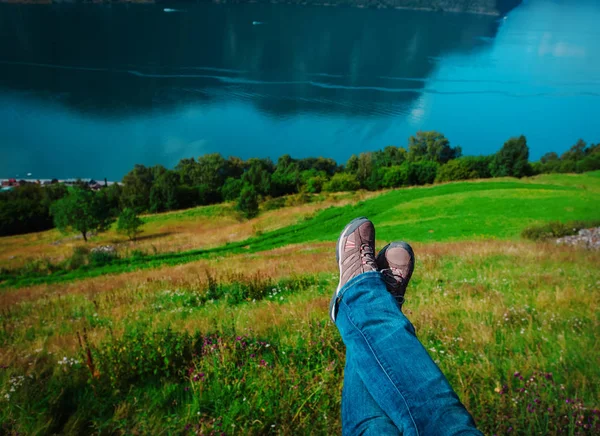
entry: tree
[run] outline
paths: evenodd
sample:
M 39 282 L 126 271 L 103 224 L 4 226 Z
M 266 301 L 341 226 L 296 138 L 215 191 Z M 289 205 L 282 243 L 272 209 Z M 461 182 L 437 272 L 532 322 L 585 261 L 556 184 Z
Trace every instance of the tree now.
M 7 192 L 0 192 L 0 236 L 19 234 L 44 230 L 48 229 L 52 227 L 52 218 L 49 212 L 48 198 L 44 188 L 36 184 L 26 184 Z
M 561 156 L 561 160 L 565 161 L 566 160 L 578 161 L 583 159 L 586 155 L 587 144 L 583 139 L 579 139 L 575 145 L 574 145 L 566 152 Z
M 531 174 L 531 167 L 528 162 L 529 152 L 525 136 L 521 135 L 522 136 L 509 139 L 496 154 L 490 164 L 490 170 L 492 177 L 501 177 L 510 176 L 519 178 Z
M 123 177 L 123 186 L 121 194 L 121 199 L 123 206 L 133 208 L 139 212 L 145 211 L 149 209 L 149 205 L 150 193 L 154 179 L 154 171 L 150 168 L 138 164 L 127 174 Z
M 357 168 L 355 175 L 357 180 L 360 182 L 361 186 L 365 187 L 368 181 L 371 177 L 374 170 L 373 153 L 368 152 L 366 153 L 360 153 L 358 157 Z
M 331 176 L 339 171 L 339 167 L 335 161 L 330 158 L 319 157 L 317 158 L 306 158 L 295 161 L 298 163 L 300 171 L 313 170 L 317 172 L 322 172 L 329 176 Z
M 418 131 L 416 135 L 409 138 L 409 148 L 407 157 L 410 162 L 416 162 L 420 160 L 429 160 L 440 164 L 444 164 L 450 160 L 460 157 L 462 153 L 461 147 L 451 147 L 448 139 L 441 133 L 434 131 Z
M 253 187 L 257 194 L 265 196 L 269 194 L 271 190 L 271 175 L 274 170 L 273 162 L 269 159 L 259 159 L 253 158 L 248 160 L 248 168 L 242 176 L 242 180 L 245 184 Z
M 550 162 L 554 162 L 559 160 L 559 158 L 556 152 L 549 152 L 545 154 L 540 158 L 540 162 L 543 164 L 549 163 Z
M 300 183 L 300 172 L 298 164 L 287 154 L 280 157 L 277 163 L 275 172 L 271 176 L 271 194 L 275 197 L 291 194 L 298 192 Z
M 228 201 L 232 201 L 238 198 L 241 192 L 243 185 L 242 179 L 238 179 L 230 177 L 225 181 L 225 183 L 221 189 L 221 193 L 224 200 Z
M 179 205 L 178 202 L 178 190 L 180 183 L 180 177 L 176 172 L 168 170 L 155 178 L 154 182 L 150 191 L 150 199 L 149 204 L 151 212 L 159 212 L 177 209 Z
M 117 224 L 117 231 L 120 233 L 126 234 L 130 240 L 135 241 L 138 235 L 142 232 L 141 227 L 144 223 L 138 216 L 134 210 L 130 208 L 125 208 L 119 216 Z
M 401 147 L 388 146 L 381 150 L 374 152 L 374 157 L 375 163 L 377 167 L 385 167 L 398 166 L 402 164 L 407 158 L 407 150 Z
M 105 203 L 104 197 L 96 194 L 92 191 L 79 188 L 74 188 L 67 196 L 53 203 L 51 207 L 51 213 L 54 219 L 55 226 L 62 232 L 68 232 L 74 230 L 80 232 L 86 242 L 89 233 L 93 231 L 97 232 L 106 231 L 114 219 L 110 214 L 110 210 Z
M 244 185 L 240 193 L 236 207 L 242 214 L 245 217 L 249 219 L 254 217 L 258 215 L 259 210 L 258 195 L 256 191 L 253 186 L 249 185 Z
M 347 162 L 345 166 L 345 170 L 349 173 L 354 174 L 358 171 L 358 158 L 355 154 L 351 155 Z

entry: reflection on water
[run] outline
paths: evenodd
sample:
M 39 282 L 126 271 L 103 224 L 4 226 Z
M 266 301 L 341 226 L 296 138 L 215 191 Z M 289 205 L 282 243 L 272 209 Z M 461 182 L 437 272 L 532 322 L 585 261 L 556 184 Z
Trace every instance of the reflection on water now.
M 154 5 L 120 6 L 2 6 L 0 16 L 0 133 L 4 158 L 0 165 L 0 177 L 30 171 L 40 176 L 86 176 L 119 178 L 136 163 L 173 165 L 181 158 L 212 151 L 242 156 L 325 155 L 344 161 L 353 152 L 380 148 L 391 143 L 404 146 L 407 135 L 420 128 L 439 128 L 471 154 L 495 151 L 510 134 L 536 135 L 534 131 L 493 128 L 516 109 L 512 106 L 557 110 L 556 99 L 585 108 L 600 95 L 595 66 L 579 76 L 550 64 L 559 58 L 587 62 L 594 48 L 562 36 L 545 28 L 534 29 L 540 6 L 535 1 L 516 10 L 507 21 L 485 16 L 404 11 L 301 7 L 281 5 L 187 5 L 175 14 Z M 543 13 L 565 16 L 560 5 L 543 6 Z M 536 44 L 536 62 L 525 64 L 534 54 L 526 51 Z M 585 13 L 600 16 L 592 2 Z M 535 131 L 540 130 L 542 119 L 528 124 Z
M 449 51 L 472 51 L 486 44 L 479 39 L 494 37 L 498 25 L 494 18 L 470 15 L 440 14 L 303 7 L 244 5 L 226 7 L 197 5 L 177 14 L 165 14 L 160 7 L 89 7 L 21 8 L 19 19 L 11 20 L 7 16 L 1 26 L 7 35 L 26 34 L 19 44 L 2 47 L 3 82 L 11 88 L 31 89 L 88 113 L 110 116 L 138 115 L 143 111 L 163 110 L 188 103 L 239 100 L 252 103 L 266 114 L 279 117 L 301 112 L 336 113 L 361 116 L 405 113 L 410 102 L 424 89 L 426 80 L 439 58 Z M 260 18 L 263 25 L 253 25 L 253 18 Z

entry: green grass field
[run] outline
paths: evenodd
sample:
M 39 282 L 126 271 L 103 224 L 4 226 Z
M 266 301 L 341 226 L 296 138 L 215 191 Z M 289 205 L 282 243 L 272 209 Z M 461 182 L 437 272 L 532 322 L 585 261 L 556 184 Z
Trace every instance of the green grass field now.
M 133 259 L 128 258 L 98 267 L 85 267 L 75 271 L 58 271 L 51 274 L 43 273 L 7 274 L 0 276 L 3 286 L 19 286 L 62 282 L 76 279 L 191 262 L 203 258 L 269 250 L 287 245 L 319 241 L 334 241 L 345 224 L 356 216 L 367 216 L 376 224 L 379 238 L 386 241 L 397 239 L 422 242 L 517 238 L 524 227 L 536 222 L 599 219 L 600 171 L 577 176 L 559 175 L 538 177 L 534 180 L 510 180 L 454 183 L 422 188 L 394 190 L 368 200 L 342 207 L 331 207 L 296 224 L 263 233 L 247 239 L 212 248 L 173 252 Z M 210 217 L 214 220 L 227 213 L 227 209 L 219 206 L 209 207 L 145 218 L 150 225 L 159 221 L 188 220 L 200 217 Z
M 391 191 L 356 203 L 308 212 L 289 224 L 220 246 L 122 259 L 101 267 L 92 266 L 42 275 L 38 273 L 4 274 L 0 297 L 0 434 L 340 434 L 340 406 L 345 350 L 336 329 L 327 319 L 327 303 L 337 282 L 333 246 L 339 232 L 350 219 L 364 214 L 376 224 L 378 247 L 399 237 L 413 243 L 418 261 L 404 309 L 432 358 L 438 363 L 485 434 L 598 434 L 600 430 L 600 367 L 598 360 L 600 321 L 600 252 L 524 241 L 519 236 L 524 227 L 538 222 L 600 219 L 600 173 L 457 183 Z M 216 206 L 145 218 L 157 228 L 201 220 L 216 227 L 228 214 L 226 207 Z M 290 214 L 286 208 L 271 213 L 270 221 Z M 42 253 L 49 237 L 37 241 Z

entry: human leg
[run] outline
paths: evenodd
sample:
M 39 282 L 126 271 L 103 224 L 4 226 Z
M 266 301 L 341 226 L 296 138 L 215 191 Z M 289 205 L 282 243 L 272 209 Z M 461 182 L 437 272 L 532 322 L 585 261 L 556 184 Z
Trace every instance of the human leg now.
M 355 372 L 348 372 L 347 380 L 357 386 L 355 375 L 361 380 L 374 401 L 403 434 L 438 434 L 442 435 L 479 434 L 470 415 L 461 403 L 444 376 L 416 337 L 413 326 L 400 310 L 406 288 L 414 266 L 414 257 L 411 247 L 404 243 L 392 243 L 381 252 L 376 261 L 374 256 L 375 230 L 371 222 L 365 218 L 358 218 L 347 225 L 340 236 L 336 250 L 340 273 L 340 280 L 330 306 L 330 316 L 337 326 L 347 347 L 347 363 Z M 346 394 L 343 400 L 343 411 L 352 408 L 353 396 Z M 375 408 L 371 415 L 379 415 Z M 368 420 L 362 424 L 368 426 Z
M 347 357 L 344 372 L 344 382 L 342 394 L 342 427 L 343 435 L 353 436 L 356 435 L 366 436 L 399 435 L 400 433 L 398 429 L 394 423 L 381 408 L 368 391 L 363 381 L 359 375 L 354 360 Z
M 339 295 L 339 307 L 336 317 L 336 324 L 346 345 L 348 357 L 355 362 L 356 371 L 374 400 L 404 435 L 431 435 L 482 434 L 476 429 L 473 419 L 462 404 L 444 376 L 417 338 L 413 326 L 399 309 L 394 298 L 387 290 L 380 272 L 367 272 L 351 279 L 342 289 Z

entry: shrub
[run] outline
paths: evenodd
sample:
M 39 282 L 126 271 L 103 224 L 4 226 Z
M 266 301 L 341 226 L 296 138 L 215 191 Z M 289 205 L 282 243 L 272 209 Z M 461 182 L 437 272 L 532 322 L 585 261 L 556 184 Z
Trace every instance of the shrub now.
M 109 264 L 118 257 L 115 249 L 111 246 L 103 246 L 95 248 L 91 251 L 88 257 L 89 263 L 95 266 L 101 266 Z
M 306 182 L 306 188 L 307 192 L 312 193 L 320 193 L 323 189 L 324 184 L 327 182 L 327 177 L 322 175 L 316 175 L 316 176 L 309 178 Z
M 442 182 L 473 179 L 480 178 L 487 178 L 491 177 L 489 170 L 490 157 L 485 156 L 469 156 L 453 160 L 440 167 L 436 177 L 436 182 Z
M 65 265 L 66 269 L 71 270 L 77 269 L 85 265 L 88 261 L 89 249 L 86 247 L 78 246 L 80 247 L 74 247 L 71 257 L 67 260 Z
M 526 228 L 522 231 L 521 236 L 526 239 L 534 240 L 534 241 L 573 235 L 577 234 L 580 229 L 596 227 L 600 226 L 600 220 L 594 220 L 592 221 L 573 221 L 565 223 L 556 221 L 530 226 Z
M 407 184 L 408 178 L 408 172 L 407 165 L 403 165 L 399 166 L 394 166 L 383 168 L 380 170 L 379 174 L 381 178 L 381 186 L 384 188 L 394 188 L 402 186 Z
M 576 171 L 579 173 L 591 171 L 598 170 L 600 169 L 600 151 L 587 157 L 580 161 L 576 165 Z
M 276 210 L 282 208 L 286 206 L 286 198 L 284 197 L 279 197 L 275 198 L 271 198 L 264 202 L 262 205 L 263 210 L 267 211 L 272 210 Z
M 355 175 L 346 173 L 337 173 L 327 182 L 323 186 L 323 190 L 327 192 L 331 192 L 354 191 L 360 189 L 360 184 Z
M 436 162 L 422 160 L 418 162 L 402 164 L 407 167 L 407 185 L 419 185 L 430 184 L 434 182 L 436 177 L 439 166 Z
M 117 226 L 117 231 L 121 233 L 126 234 L 130 240 L 136 240 L 137 236 L 141 233 L 141 226 L 145 223 L 139 218 L 134 210 L 129 208 L 125 208 L 119 216 Z

